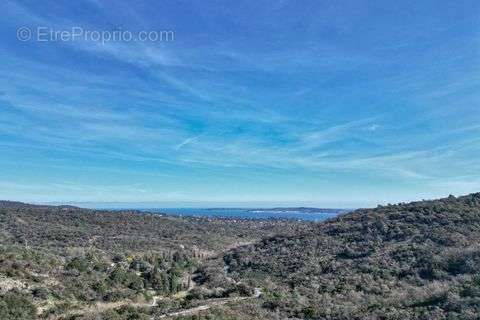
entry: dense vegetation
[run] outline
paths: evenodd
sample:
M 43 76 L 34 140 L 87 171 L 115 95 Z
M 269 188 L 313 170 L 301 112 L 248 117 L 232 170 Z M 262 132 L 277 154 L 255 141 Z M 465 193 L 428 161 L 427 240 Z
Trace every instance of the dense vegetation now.
M 20 203 L 4 201 L 0 203 L 0 319 L 30 319 L 39 318 L 86 319 L 100 313 L 104 319 L 134 319 L 138 317 L 171 312 L 194 306 L 202 299 L 219 299 L 235 295 L 248 294 L 242 286 L 231 283 L 215 290 L 195 288 L 196 278 L 200 278 L 200 264 L 205 260 L 233 247 L 257 241 L 263 236 L 281 233 L 296 233 L 299 228 L 304 229 L 304 223 L 285 221 L 256 221 L 227 219 L 183 218 L 136 212 L 117 212 L 86 210 L 69 206 L 36 206 Z
M 236 249 L 223 257 L 233 278 L 248 279 L 266 288 L 263 307 L 282 313 L 282 317 L 320 319 L 479 319 L 480 313 L 480 193 L 463 197 L 401 204 L 357 211 L 317 225 L 314 230 L 309 230 L 299 235 L 270 237 L 258 243 Z
M 480 193 L 467 196 L 358 210 L 321 223 L 304 223 L 292 221 L 257 221 L 225 219 L 182 218 L 132 212 L 93 211 L 71 207 L 34 206 L 0 201 L 0 319 L 153 319 L 162 317 L 188 320 L 231 319 L 480 319 Z
M 285 221 L 261 221 L 226 219 L 192 218 L 182 218 L 156 214 L 151 214 L 132 211 L 103 211 L 82 209 L 69 206 L 37 206 L 5 201 L 0 201 L 0 219 L 1 227 L 0 239 L 3 244 L 24 244 L 30 247 L 47 248 L 63 251 L 68 248 L 77 247 L 86 248 L 90 247 L 110 251 L 138 251 L 145 252 L 149 250 L 160 251 L 167 249 L 177 249 L 181 247 L 192 249 L 197 248 L 203 254 L 215 252 L 220 249 L 240 243 L 250 242 L 266 236 L 280 232 L 294 232 L 299 224 Z

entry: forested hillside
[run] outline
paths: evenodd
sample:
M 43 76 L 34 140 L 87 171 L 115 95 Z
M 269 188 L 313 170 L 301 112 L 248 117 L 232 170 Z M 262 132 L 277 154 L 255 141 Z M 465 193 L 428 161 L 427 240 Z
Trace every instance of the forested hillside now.
M 204 261 L 234 247 L 258 241 L 264 236 L 282 233 L 294 233 L 310 225 L 291 221 L 259 221 L 199 218 L 183 218 L 137 212 L 117 212 L 88 210 L 69 206 L 37 206 L 15 202 L 1 201 L 0 209 L 0 319 L 99 319 L 148 319 L 153 315 L 161 315 L 195 306 L 195 299 L 186 299 L 187 294 L 196 286 L 196 278 L 200 277 L 199 268 Z M 224 287 L 204 291 L 203 296 L 211 298 L 226 298 L 233 295 L 250 294 L 234 283 L 227 282 Z
M 249 280 L 266 288 L 264 307 L 280 313 L 285 317 L 320 319 L 478 319 L 480 312 L 480 193 L 462 197 L 385 206 L 357 211 L 317 225 L 314 230 L 291 236 L 270 237 L 258 243 L 236 249 L 223 257 L 232 277 Z
M 50 248 L 58 250 L 70 247 L 90 247 L 109 251 L 116 250 L 124 251 L 135 250 L 159 250 L 183 247 L 191 249 L 195 247 L 203 251 L 213 251 L 233 245 L 239 242 L 249 242 L 270 234 L 275 234 L 282 230 L 290 232 L 300 224 L 283 221 L 263 221 L 199 218 L 190 217 L 182 218 L 156 214 L 143 213 L 134 211 L 111 211 L 82 209 L 70 206 L 37 206 L 20 203 L 3 201 L 0 205 L 1 238 L 3 244 L 24 244 L 31 247 Z
M 384 206 L 373 209 L 361 209 L 321 223 L 229 219 L 183 218 L 133 212 L 117 212 L 86 210 L 73 207 L 34 206 L 9 202 L 0 202 L 0 319 L 102 319 L 115 320 L 138 319 L 239 319 L 243 320 L 290 319 L 478 319 L 480 312 L 480 193 L 462 197 Z

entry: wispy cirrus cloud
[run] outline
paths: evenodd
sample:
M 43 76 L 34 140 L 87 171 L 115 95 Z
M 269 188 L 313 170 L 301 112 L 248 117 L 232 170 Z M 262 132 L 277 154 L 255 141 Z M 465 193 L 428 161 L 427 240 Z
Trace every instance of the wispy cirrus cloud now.
M 81 193 L 87 198 L 89 190 L 98 197 L 141 194 L 145 197 L 167 197 L 169 187 L 187 197 L 240 197 L 256 186 L 282 197 L 290 195 L 331 196 L 334 190 L 363 194 L 368 189 L 380 193 L 419 193 L 444 194 L 448 188 L 465 192 L 476 189 L 479 169 L 478 110 L 478 33 L 469 19 L 456 20 L 469 12 L 441 11 L 456 18 L 449 20 L 435 14 L 422 15 L 423 6 L 407 25 L 398 23 L 390 10 L 383 19 L 371 19 L 369 11 L 351 4 L 347 7 L 354 11 L 339 15 L 336 5 L 305 11 L 287 2 L 271 10 L 270 16 L 247 21 L 240 16 L 231 15 L 218 6 L 204 10 L 178 11 L 167 3 L 119 4 L 115 11 L 110 3 L 93 1 L 78 4 L 92 14 L 72 13 L 60 4 L 52 4 L 47 10 L 39 5 L 8 1 L 1 5 L 5 14 L 5 29 L 14 32 L 19 25 L 44 25 L 58 30 L 79 26 L 88 29 L 108 30 L 120 27 L 134 31 L 174 29 L 177 35 L 173 43 L 72 41 L 40 44 L 12 42 L 13 34 L 1 33 L 7 40 L 2 48 L 0 112 L 0 161 L 6 168 L 0 172 L 0 181 L 15 181 L 12 171 L 28 185 L 28 179 L 38 178 L 33 189 L 24 188 L 18 193 L 33 194 L 44 183 L 57 192 Z M 258 11 L 245 4 L 235 4 L 237 10 L 255 15 Z M 301 12 L 301 21 L 288 11 Z M 314 11 L 322 13 L 322 19 L 311 16 Z M 163 12 L 161 20 L 150 12 Z M 462 37 L 450 37 L 453 31 Z M 357 185 L 369 182 L 362 189 Z M 417 30 L 427 30 L 419 36 Z

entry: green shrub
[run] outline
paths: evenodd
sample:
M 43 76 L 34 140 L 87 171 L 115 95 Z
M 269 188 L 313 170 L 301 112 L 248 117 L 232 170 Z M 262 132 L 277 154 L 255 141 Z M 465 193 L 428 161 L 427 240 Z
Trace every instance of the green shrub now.
M 65 268 L 68 270 L 76 270 L 81 273 L 86 272 L 88 269 L 88 263 L 84 258 L 78 257 L 74 257 L 66 266 Z
M 32 320 L 36 319 L 36 308 L 33 304 L 30 298 L 23 294 L 13 291 L 11 291 L 6 294 L 0 298 L 0 319 L 5 320 Z

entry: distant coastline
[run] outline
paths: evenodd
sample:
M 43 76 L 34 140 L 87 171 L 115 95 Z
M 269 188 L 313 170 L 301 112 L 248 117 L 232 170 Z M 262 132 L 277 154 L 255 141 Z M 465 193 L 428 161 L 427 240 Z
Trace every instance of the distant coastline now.
M 316 221 L 320 221 L 335 217 L 342 214 L 351 211 L 347 209 L 336 209 L 314 208 L 299 207 L 299 208 L 290 207 L 286 208 L 153 208 L 135 209 L 140 211 L 179 216 L 208 217 L 239 219 L 286 219 L 295 220 Z
M 348 212 L 354 210 L 354 209 L 327 208 L 304 207 L 276 207 L 274 208 L 262 208 L 248 209 L 248 211 L 253 212 L 268 212 L 291 213 L 300 212 L 307 213 L 343 213 Z

